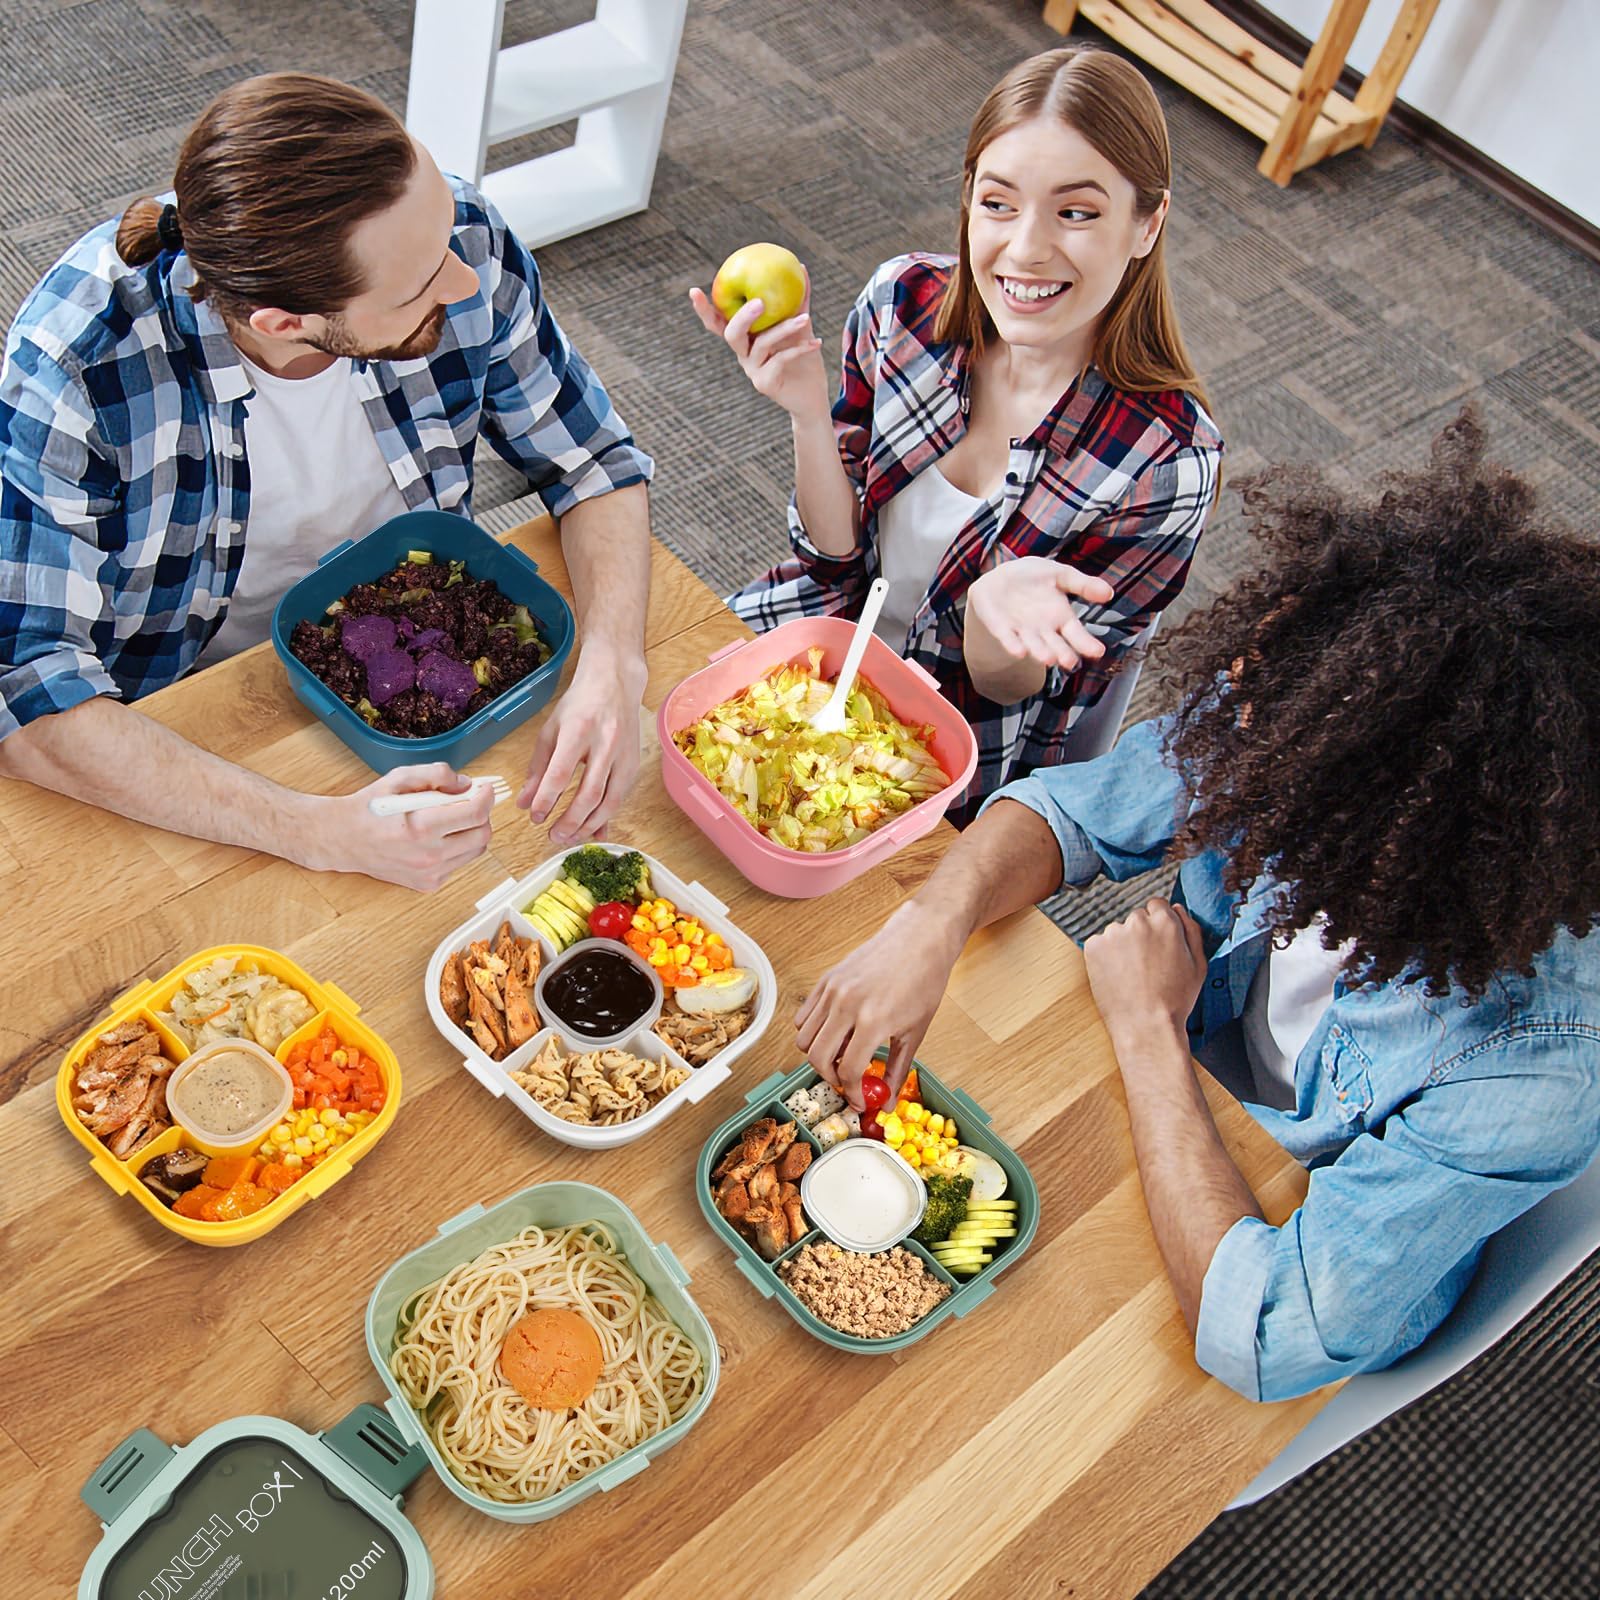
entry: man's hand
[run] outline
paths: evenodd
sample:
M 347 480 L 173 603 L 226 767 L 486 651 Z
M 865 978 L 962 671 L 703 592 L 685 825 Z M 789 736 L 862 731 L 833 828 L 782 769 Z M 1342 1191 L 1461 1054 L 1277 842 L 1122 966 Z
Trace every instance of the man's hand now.
M 1203 986 L 1207 965 L 1201 930 L 1187 911 L 1157 896 L 1122 920 L 1088 939 L 1083 950 L 1093 996 L 1120 1059 L 1123 1045 L 1154 1029 L 1184 1039 L 1188 1017 Z
M 621 662 L 607 650 L 582 657 L 567 691 L 548 716 L 537 741 L 517 804 L 527 809 L 534 824 L 544 822 L 581 765 L 584 775 L 568 808 L 550 828 L 551 843 L 562 847 L 602 837 L 606 826 L 625 799 L 636 778 L 640 763 L 639 709 L 645 682 L 643 661 Z
M 902 906 L 875 936 L 823 974 L 796 1014 L 797 1038 L 815 1070 L 840 1090 L 857 1110 L 864 1109 L 860 1082 L 879 1045 L 889 1044 L 886 1075 L 892 1091 L 898 1092 L 941 999 L 968 930 L 913 902 Z
M 309 798 L 311 827 L 297 860 L 318 870 L 358 872 L 376 879 L 428 893 L 440 887 L 453 872 L 480 856 L 489 845 L 493 790 L 488 784 L 461 801 L 393 817 L 376 817 L 367 804 L 375 796 L 433 790 L 465 794 L 471 781 L 442 763 L 397 768 L 351 795 Z

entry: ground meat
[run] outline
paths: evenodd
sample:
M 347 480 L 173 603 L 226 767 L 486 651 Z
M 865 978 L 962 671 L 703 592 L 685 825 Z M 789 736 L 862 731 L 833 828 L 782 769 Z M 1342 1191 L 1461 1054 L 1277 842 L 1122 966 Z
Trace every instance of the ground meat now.
M 866 1254 L 848 1251 L 831 1243 L 809 1244 L 777 1269 L 781 1279 L 816 1317 L 841 1331 L 863 1338 L 886 1338 L 908 1330 L 952 1292 L 913 1252 L 898 1246 L 884 1253 Z

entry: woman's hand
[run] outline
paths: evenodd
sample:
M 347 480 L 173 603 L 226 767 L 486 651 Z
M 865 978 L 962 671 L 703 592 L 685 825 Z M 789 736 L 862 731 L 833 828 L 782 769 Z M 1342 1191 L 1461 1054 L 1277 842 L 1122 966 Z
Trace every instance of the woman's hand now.
M 426 893 L 438 889 L 454 871 L 476 859 L 489 846 L 493 789 L 487 784 L 467 796 L 470 780 L 442 762 L 398 768 L 350 795 L 312 798 L 312 829 L 299 858 L 303 864 L 324 870 L 355 872 Z M 375 817 L 367 804 L 373 797 L 433 790 L 462 794 L 458 802 L 391 817 Z
M 1073 597 L 1099 605 L 1114 598 L 1114 588 L 1104 580 L 1081 572 L 1067 564 L 1044 557 L 1023 557 L 1004 562 L 981 575 L 967 590 L 966 614 L 969 643 L 989 643 L 1014 661 L 1030 661 L 1043 668 L 1058 667 L 1075 672 L 1084 661 L 1101 659 L 1107 647 L 1090 633 L 1070 604 Z M 980 632 L 980 641 L 971 639 L 974 622 Z
M 731 320 L 725 319 L 700 288 L 690 288 L 691 302 L 704 327 L 725 340 L 756 390 L 801 422 L 827 421 L 831 410 L 828 380 L 820 354 L 822 341 L 813 335 L 809 312 L 809 275 L 800 312 L 752 337 L 750 327 L 765 311 L 762 300 L 749 300 Z
M 963 931 L 910 903 L 895 913 L 879 932 L 823 974 L 796 1014 L 797 1039 L 817 1073 L 840 1090 L 857 1110 L 862 1110 L 861 1080 L 879 1044 L 889 1045 L 886 1074 L 891 1090 L 897 1094 L 939 1004 L 964 941 Z

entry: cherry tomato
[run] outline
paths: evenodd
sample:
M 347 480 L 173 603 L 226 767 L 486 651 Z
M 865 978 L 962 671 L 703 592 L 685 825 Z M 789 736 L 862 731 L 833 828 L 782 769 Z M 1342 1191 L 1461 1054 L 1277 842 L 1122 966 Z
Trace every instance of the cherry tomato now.
M 881 1142 L 885 1141 L 885 1132 L 883 1126 L 877 1121 L 877 1112 L 869 1111 L 862 1115 L 861 1122 L 861 1132 L 863 1136 Z
M 892 1098 L 890 1088 L 885 1078 L 876 1076 L 864 1076 L 861 1082 L 861 1091 L 864 1103 L 865 1111 L 869 1115 L 885 1108 L 890 1104 Z
M 589 915 L 589 927 L 593 936 L 620 940 L 631 926 L 634 913 L 632 908 L 620 902 L 612 901 L 597 906 Z

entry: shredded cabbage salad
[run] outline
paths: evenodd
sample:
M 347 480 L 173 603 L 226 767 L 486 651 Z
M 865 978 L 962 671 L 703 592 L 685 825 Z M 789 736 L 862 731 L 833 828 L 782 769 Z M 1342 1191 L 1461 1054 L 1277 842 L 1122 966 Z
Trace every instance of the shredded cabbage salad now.
M 238 957 L 222 957 L 188 975 L 174 994 L 168 1010 L 156 1014 L 191 1050 L 226 1039 L 256 1039 L 248 1017 L 252 1008 L 263 999 L 285 990 L 301 1003 L 290 1012 L 290 1031 L 317 1013 L 308 999 L 275 977 L 250 966 L 241 967 Z
M 838 734 L 817 733 L 808 720 L 828 702 L 834 685 L 821 677 L 822 650 L 809 651 L 809 667 L 786 663 L 673 737 L 681 752 L 755 828 L 776 843 L 798 852 L 823 853 L 853 845 L 925 798 L 947 787 L 951 780 L 926 747 L 932 728 L 914 728 L 898 720 L 873 688 L 859 677 L 848 699 L 846 729 Z

